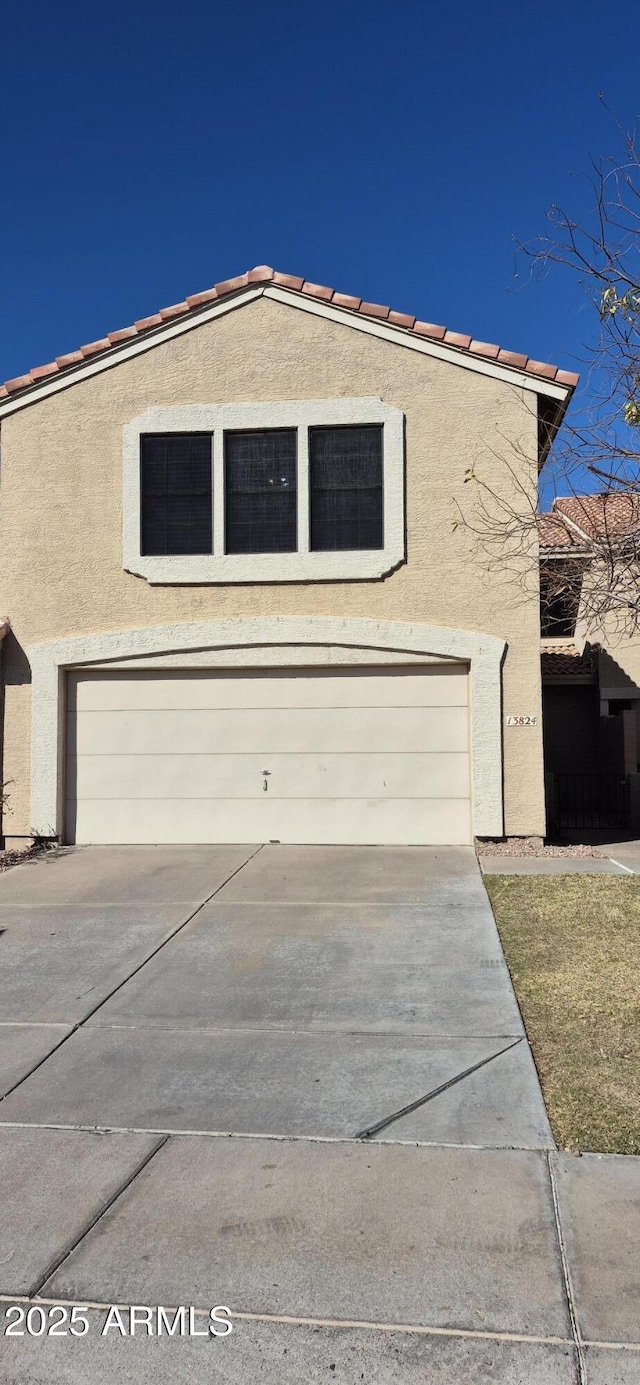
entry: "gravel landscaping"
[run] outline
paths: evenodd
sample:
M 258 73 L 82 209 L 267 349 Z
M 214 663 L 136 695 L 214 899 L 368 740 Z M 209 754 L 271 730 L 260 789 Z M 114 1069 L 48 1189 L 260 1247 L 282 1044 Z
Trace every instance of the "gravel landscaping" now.
M 606 853 L 589 844 L 555 843 L 540 843 L 528 838 L 512 838 L 505 840 L 477 842 L 476 849 L 478 856 L 537 857 L 568 858 L 592 858 L 607 859 Z

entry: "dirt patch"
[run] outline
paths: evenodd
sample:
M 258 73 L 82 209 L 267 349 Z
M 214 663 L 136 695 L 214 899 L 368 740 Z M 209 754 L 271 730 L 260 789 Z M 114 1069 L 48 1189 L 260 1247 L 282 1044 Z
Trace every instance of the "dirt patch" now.
M 57 850 L 57 844 L 46 842 L 34 842 L 22 849 L 0 851 L 0 873 L 41 855 Z

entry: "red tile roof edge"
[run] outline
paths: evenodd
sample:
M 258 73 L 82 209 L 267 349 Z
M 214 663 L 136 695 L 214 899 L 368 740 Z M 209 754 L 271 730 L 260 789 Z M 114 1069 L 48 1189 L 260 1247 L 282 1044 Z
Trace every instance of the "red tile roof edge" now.
M 637 535 L 640 531 L 640 494 L 635 491 L 621 490 L 554 498 L 551 510 L 537 515 L 538 536 L 540 549 L 547 550 L 572 548 L 578 550 L 591 547 L 600 540 L 609 542 L 627 535 Z
M 376 321 L 384 321 L 411 334 L 436 341 L 455 348 L 463 354 L 480 357 L 574 389 L 580 376 L 550 364 L 532 360 L 526 355 L 515 353 L 449 330 L 445 327 L 420 321 L 409 315 L 338 292 L 332 288 L 311 283 L 299 277 L 275 271 L 269 266 L 261 265 L 233 278 L 217 283 L 213 288 L 191 296 L 150 316 L 140 319 L 132 326 L 112 332 L 107 336 L 11 380 L 0 386 L 0 402 L 29 390 L 46 378 L 68 372 L 86 359 L 105 354 L 121 343 L 150 334 L 170 321 L 196 313 L 198 309 L 252 286 L 271 284 L 335 306 Z
M 545 647 L 544 642 L 541 651 L 541 662 L 543 674 L 547 676 L 582 676 L 595 674 L 595 654 L 587 647 L 582 652 L 573 646 Z

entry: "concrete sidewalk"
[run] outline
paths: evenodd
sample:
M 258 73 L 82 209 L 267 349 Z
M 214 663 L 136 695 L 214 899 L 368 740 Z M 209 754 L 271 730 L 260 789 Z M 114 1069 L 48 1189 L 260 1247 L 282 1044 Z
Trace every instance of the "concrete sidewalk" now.
M 633 868 L 625 866 L 621 861 L 594 857 L 571 858 L 573 857 L 527 856 L 485 855 L 479 853 L 478 859 L 482 874 L 526 875 L 608 874 L 613 875 L 627 875 L 635 873 Z
M 606 852 L 610 859 L 624 866 L 634 873 L 640 873 L 640 839 L 627 839 L 620 842 L 603 845 L 600 849 Z
M 142 1134 L 3 1128 L 1 1142 L 0 1291 L 14 1302 L 94 1304 L 89 1333 L 80 1340 L 2 1339 L 3 1378 L 12 1385 L 161 1380 L 287 1383 L 330 1380 L 349 1385 L 359 1382 L 494 1381 L 504 1385 L 550 1385 L 585 1380 L 594 1385 L 636 1385 L 640 1378 L 636 1250 L 640 1241 L 640 1159 L 342 1141 L 330 1142 L 188 1136 L 159 1139 Z M 224 1303 L 235 1316 L 232 1337 L 214 1340 L 100 1337 L 108 1304 L 194 1305 L 201 1331 L 210 1307 Z M 35 1174 L 25 1187 L 25 1168 Z

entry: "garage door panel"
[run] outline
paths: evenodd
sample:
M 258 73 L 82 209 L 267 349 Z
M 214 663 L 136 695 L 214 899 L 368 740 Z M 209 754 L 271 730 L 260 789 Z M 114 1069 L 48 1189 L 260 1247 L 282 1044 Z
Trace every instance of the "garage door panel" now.
M 260 800 L 182 800 L 176 805 L 164 800 L 125 800 L 85 801 L 79 805 L 78 838 L 87 843 L 117 844 L 238 842 L 243 830 L 250 842 L 279 841 L 283 843 L 336 844 L 453 845 L 466 844 L 470 841 L 469 807 L 463 800 L 358 800 L 356 813 L 353 799 L 275 800 L 268 804 Z
M 463 667 L 383 668 L 277 670 L 267 673 L 192 671 L 71 674 L 67 718 L 67 839 L 82 842 L 222 842 L 249 841 L 452 844 L 470 842 L 467 670 Z
M 268 767 L 267 792 L 271 799 L 282 797 L 348 797 L 417 798 L 434 797 L 467 798 L 469 792 L 468 757 L 465 753 L 449 754 L 346 754 L 335 755 L 299 754 L 253 756 L 245 754 L 199 755 L 88 755 L 69 762 L 70 777 L 79 798 L 210 798 L 249 798 L 265 793 L 263 770 Z
M 174 752 L 183 754 L 249 752 L 261 754 L 285 752 L 405 751 L 465 751 L 467 747 L 467 715 L 465 707 L 438 707 L 427 709 L 406 706 L 394 716 L 392 708 L 365 707 L 172 710 L 78 712 L 76 732 L 76 754 L 163 754 L 169 745 Z
M 165 710 L 229 708 L 379 706 L 466 706 L 468 681 L 465 667 L 428 666 L 416 674 L 414 669 L 392 668 L 382 674 L 363 667 L 341 675 L 327 670 L 242 674 L 221 673 L 212 678 L 211 672 L 185 671 L 177 675 L 134 673 L 114 678 L 113 674 L 74 675 L 70 678 L 68 702 L 69 711 Z

